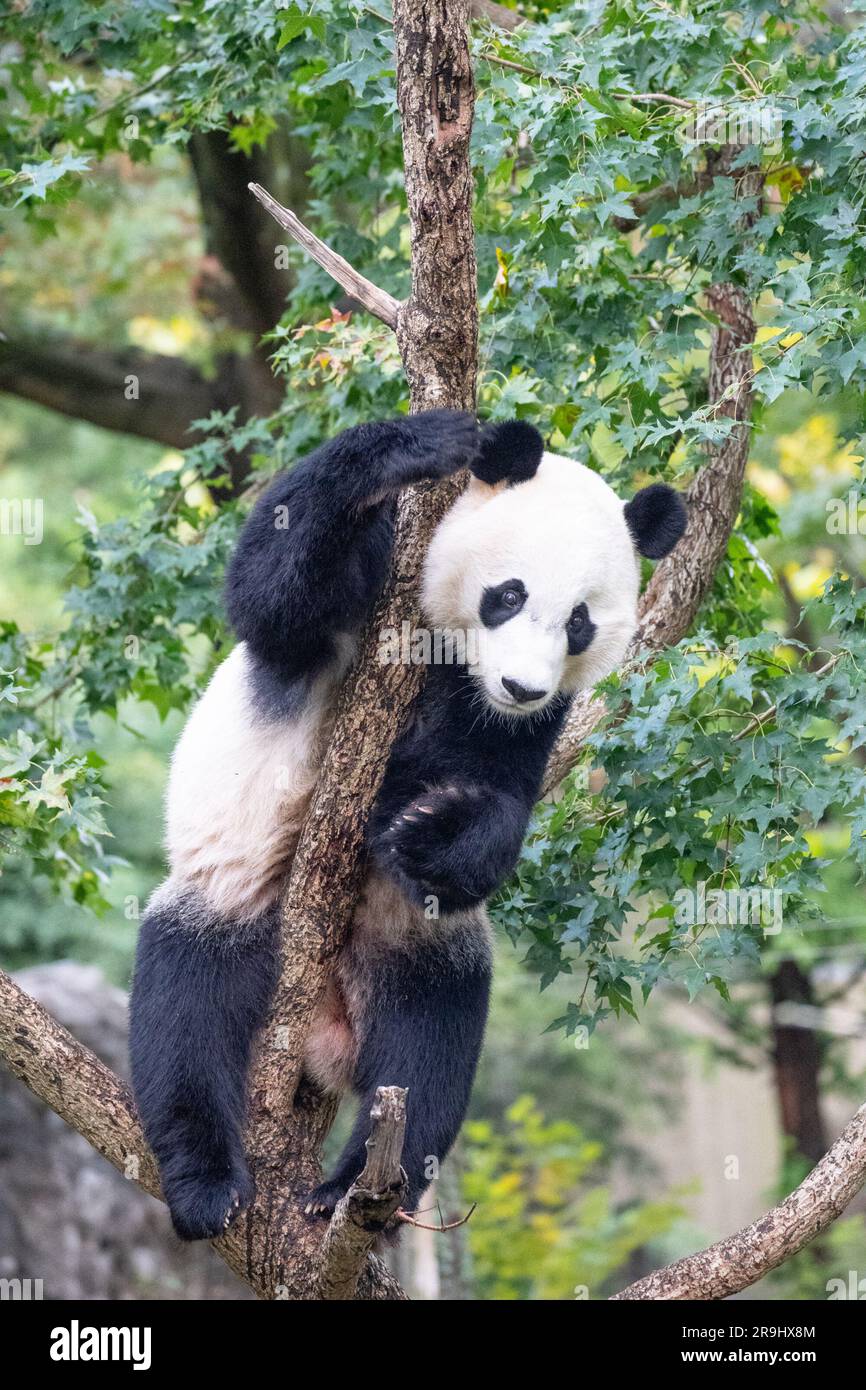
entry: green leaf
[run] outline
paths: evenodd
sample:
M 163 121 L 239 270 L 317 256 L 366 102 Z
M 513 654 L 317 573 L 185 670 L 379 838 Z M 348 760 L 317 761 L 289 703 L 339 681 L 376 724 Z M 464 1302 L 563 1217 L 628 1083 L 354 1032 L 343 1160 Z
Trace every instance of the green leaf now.
M 58 159 L 48 159 L 38 164 L 24 163 L 15 181 L 25 184 L 16 205 L 33 198 L 44 201 L 52 187 L 67 174 L 85 172 L 90 166 L 90 158 L 71 154 L 67 154 Z
M 277 51 L 281 50 L 288 44 L 303 33 L 309 31 L 321 42 L 324 42 L 326 33 L 326 23 L 323 17 L 302 11 L 298 6 L 292 6 L 286 11 L 277 45 Z

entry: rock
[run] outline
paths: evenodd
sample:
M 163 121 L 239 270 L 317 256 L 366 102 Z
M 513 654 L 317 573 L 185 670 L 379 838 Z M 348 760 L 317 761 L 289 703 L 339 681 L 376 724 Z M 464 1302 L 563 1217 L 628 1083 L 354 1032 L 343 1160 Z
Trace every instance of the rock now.
M 165 1206 L 130 1183 L 6 1070 L 0 1067 L 0 1278 L 42 1281 L 42 1297 L 55 1300 L 246 1299 L 254 1297 L 207 1245 L 184 1246 L 173 1235 Z M 126 995 L 108 982 L 99 967 L 64 961 L 27 969 L 15 976 L 18 983 L 116 1072 L 128 1079 Z

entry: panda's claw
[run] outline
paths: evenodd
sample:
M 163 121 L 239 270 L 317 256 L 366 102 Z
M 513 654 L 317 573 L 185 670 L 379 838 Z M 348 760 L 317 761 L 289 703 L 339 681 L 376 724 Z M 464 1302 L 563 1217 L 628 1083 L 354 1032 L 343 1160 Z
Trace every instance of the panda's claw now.
M 250 1174 L 236 1166 L 234 1172 L 228 1176 L 215 1177 L 197 1173 L 177 1175 L 164 1180 L 163 1184 L 175 1232 L 183 1240 L 215 1239 L 228 1230 L 238 1217 L 253 1202 L 254 1188 Z
M 347 1185 L 338 1181 L 324 1182 L 311 1193 L 304 1209 L 306 1215 L 312 1218 L 330 1217 L 347 1190 Z
M 420 795 L 397 813 L 379 839 L 379 853 L 389 873 L 418 901 L 431 895 L 450 900 L 455 889 L 464 897 L 465 855 L 460 848 L 461 838 L 483 812 L 484 794 L 481 788 L 473 784 L 446 783 L 426 787 Z

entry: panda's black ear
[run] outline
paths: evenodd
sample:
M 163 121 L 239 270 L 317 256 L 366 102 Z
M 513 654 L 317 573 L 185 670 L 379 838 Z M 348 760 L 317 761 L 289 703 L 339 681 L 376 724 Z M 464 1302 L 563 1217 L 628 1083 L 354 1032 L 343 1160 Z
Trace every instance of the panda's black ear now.
M 686 526 L 687 516 L 686 506 L 680 494 L 668 485 L 660 483 L 654 483 L 640 490 L 624 508 L 625 519 L 639 552 L 648 558 L 656 560 L 668 555 L 682 536 Z
M 471 466 L 472 474 L 487 484 L 494 485 L 504 480 L 510 485 L 525 481 L 533 477 L 539 467 L 544 449 L 544 442 L 539 432 L 526 421 L 515 420 L 488 425 L 481 432 L 480 452 Z

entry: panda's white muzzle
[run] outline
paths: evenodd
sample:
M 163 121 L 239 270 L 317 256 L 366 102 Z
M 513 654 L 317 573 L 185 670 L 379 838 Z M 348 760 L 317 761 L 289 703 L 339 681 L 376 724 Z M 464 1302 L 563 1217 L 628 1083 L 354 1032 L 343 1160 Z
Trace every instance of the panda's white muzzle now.
M 567 640 L 564 630 L 551 628 L 529 613 L 520 613 L 497 629 L 484 631 L 479 661 L 474 672 L 483 687 L 486 698 L 495 709 L 515 715 L 534 713 L 543 708 L 556 693 L 562 681 L 567 650 Z

